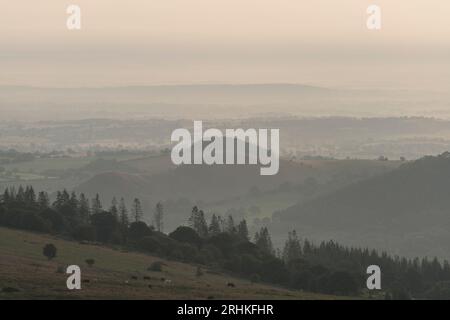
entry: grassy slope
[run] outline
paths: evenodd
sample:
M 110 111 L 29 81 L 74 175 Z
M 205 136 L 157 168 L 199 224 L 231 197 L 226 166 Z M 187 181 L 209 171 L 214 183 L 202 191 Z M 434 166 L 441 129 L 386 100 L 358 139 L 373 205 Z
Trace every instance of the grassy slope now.
M 221 274 L 213 273 L 207 270 L 202 277 L 196 277 L 196 267 L 192 265 L 169 261 L 164 261 L 167 265 L 162 272 L 149 272 L 145 270 L 153 262 L 161 259 L 144 254 L 127 252 L 99 246 L 81 244 L 74 242 L 63 240 L 50 236 L 15 230 L 0 228 L 0 288 L 9 287 L 19 288 L 21 292 L 11 293 L 0 292 L 0 299 L 206 299 L 211 296 L 217 299 L 333 299 L 337 297 L 288 290 L 261 284 L 252 284 L 248 281 Z M 66 266 L 70 264 L 78 264 L 82 270 L 82 279 L 89 279 L 91 283 L 82 283 L 82 290 L 69 291 L 66 287 L 66 275 L 56 272 L 58 266 Z M 58 249 L 57 257 L 49 262 L 42 254 L 42 248 L 47 243 L 54 243 Z M 88 257 L 96 260 L 95 266 L 88 268 L 84 262 Z M 171 286 L 165 286 L 163 282 L 159 280 L 162 276 L 173 281 Z M 227 282 L 233 282 L 237 287 L 227 288 Z M 154 278 L 149 281 L 142 280 L 144 275 Z M 131 280 L 130 276 L 137 276 L 139 280 Z M 153 288 L 148 288 L 149 283 Z

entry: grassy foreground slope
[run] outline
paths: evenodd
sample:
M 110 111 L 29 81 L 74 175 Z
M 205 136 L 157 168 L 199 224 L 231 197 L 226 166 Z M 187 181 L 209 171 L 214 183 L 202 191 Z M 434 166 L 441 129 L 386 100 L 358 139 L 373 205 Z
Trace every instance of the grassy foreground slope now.
M 15 230 L 0 228 L 0 299 L 209 299 L 334 299 L 338 297 L 288 290 L 261 284 L 253 284 L 249 281 L 206 270 L 202 276 L 196 277 L 196 266 L 170 261 L 143 254 L 118 250 L 101 246 L 82 244 L 50 236 Z M 70 291 L 66 286 L 67 274 L 56 272 L 59 266 L 65 266 L 75 264 L 81 267 L 83 281 L 89 280 L 89 283 L 83 282 L 82 289 Z M 49 262 L 42 254 L 42 247 L 48 243 L 53 243 L 58 249 L 56 258 Z M 161 261 L 166 264 L 161 272 L 146 271 L 154 261 Z M 84 261 L 91 258 L 95 260 L 95 265 L 89 268 Z M 160 278 L 170 279 L 172 283 L 168 286 Z M 6 288 L 15 288 L 18 292 L 4 292 Z M 236 284 L 234 288 L 226 286 L 230 282 Z M 144 276 L 151 280 L 144 280 Z M 137 281 L 130 278 L 137 277 Z

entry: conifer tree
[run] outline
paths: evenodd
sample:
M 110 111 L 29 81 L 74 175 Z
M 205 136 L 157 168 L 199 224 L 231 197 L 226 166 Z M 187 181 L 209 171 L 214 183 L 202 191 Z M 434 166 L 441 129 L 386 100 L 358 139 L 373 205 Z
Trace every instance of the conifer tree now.
M 119 220 L 120 224 L 124 227 L 128 227 L 129 222 L 128 213 L 125 203 L 124 198 L 121 198 L 120 203 L 118 208 L 119 214 Z
M 133 201 L 131 212 L 135 222 L 137 222 L 141 221 L 143 216 L 143 212 L 140 200 L 137 198 L 136 197 Z
M 236 228 L 233 217 L 232 215 L 228 215 L 225 228 L 225 231 L 229 233 L 236 233 Z
M 25 199 L 25 201 L 30 205 L 34 205 L 36 202 L 36 195 L 32 186 L 27 186 L 25 190 L 25 195 L 24 193 Z
M 68 203 L 70 207 L 71 208 L 75 211 L 77 210 L 79 203 L 77 196 L 75 192 L 72 192 L 69 200 Z
M 38 193 L 38 197 L 37 202 L 39 209 L 42 210 L 49 208 L 50 204 L 49 198 L 48 194 L 44 191 L 42 191 Z
M 89 201 L 84 194 L 85 193 L 81 193 L 79 199 L 79 206 L 78 208 L 81 219 L 84 223 L 88 223 L 89 222 L 90 212 L 90 206 Z
M 292 230 L 294 231 L 288 233 L 288 239 L 285 244 L 282 255 L 283 260 L 288 264 L 293 261 L 301 257 L 302 255 L 302 249 L 300 241 L 295 230 Z
M 247 223 L 245 219 L 243 219 L 239 224 L 237 230 L 238 235 L 243 239 L 248 240 L 249 240 L 249 233 Z
M 208 229 L 210 235 L 215 235 L 220 233 L 221 232 L 221 228 L 220 225 L 219 220 L 215 214 L 213 214 L 211 220 L 210 225 Z
M 91 210 L 92 214 L 96 214 L 102 212 L 102 206 L 98 192 L 93 200 L 92 198 L 92 205 Z
M 194 206 L 192 210 L 191 215 L 188 221 L 190 227 L 195 230 L 198 234 L 198 235 L 202 237 L 206 237 L 208 234 L 208 229 L 205 218 L 204 213 L 201 209 L 200 211 L 197 206 Z
M 275 253 L 271 239 L 269 232 L 267 228 L 268 227 L 262 227 L 260 231 L 255 234 L 255 244 L 264 252 L 271 255 L 274 255 Z
M 160 202 L 159 201 L 156 205 L 154 215 L 154 225 L 156 230 L 160 232 L 163 232 L 164 220 L 164 211 L 163 204 Z
M 110 210 L 109 211 L 114 217 L 116 221 L 119 221 L 118 207 L 118 203 L 117 202 L 116 197 L 113 197 L 111 204 Z

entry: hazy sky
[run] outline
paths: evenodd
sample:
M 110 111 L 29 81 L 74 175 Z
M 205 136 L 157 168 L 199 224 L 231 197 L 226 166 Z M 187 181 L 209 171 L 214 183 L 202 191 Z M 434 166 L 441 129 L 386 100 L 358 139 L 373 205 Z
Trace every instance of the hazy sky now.
M 75 0 L 71 1 L 53 0 L 0 0 L 0 84 L 20 84 L 40 86 L 86 86 L 185 83 L 213 83 L 290 82 L 334 86 L 415 88 L 422 87 L 444 89 L 448 87 L 450 76 L 450 0 L 213 0 Z M 382 10 L 382 31 L 373 32 L 366 29 L 366 9 L 371 4 L 379 4 Z M 66 7 L 71 4 L 78 4 L 82 10 L 82 31 L 68 31 L 66 27 Z

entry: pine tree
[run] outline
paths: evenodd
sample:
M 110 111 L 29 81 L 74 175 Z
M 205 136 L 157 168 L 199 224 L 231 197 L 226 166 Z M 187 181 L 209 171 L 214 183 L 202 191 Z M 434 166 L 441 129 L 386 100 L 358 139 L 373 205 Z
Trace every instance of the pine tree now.
M 210 225 L 208 230 L 210 235 L 215 235 L 220 233 L 221 232 L 221 228 L 220 225 L 219 220 L 215 214 L 213 214 L 211 220 Z
M 22 186 L 23 185 L 20 185 L 17 192 L 16 199 L 17 202 L 24 202 L 25 200 L 25 192 Z
M 84 223 L 88 223 L 89 222 L 90 212 L 90 207 L 89 200 L 85 197 L 84 193 L 81 193 L 79 199 L 79 205 L 78 209 L 81 219 Z
M 38 193 L 38 198 L 37 203 L 40 210 L 43 210 L 49 208 L 50 204 L 49 197 L 47 193 L 43 191 L 42 191 Z
M 24 192 L 23 188 L 21 184 L 19 187 L 19 189 L 17 189 L 16 201 L 19 202 L 24 202 L 25 200 L 25 190 Z
M 118 203 L 117 202 L 116 197 L 113 197 L 111 204 L 110 210 L 109 211 L 114 217 L 116 221 L 119 221 L 118 207 Z
M 239 224 L 237 230 L 238 235 L 243 239 L 248 240 L 249 240 L 249 233 L 247 223 L 245 219 L 243 219 Z
M 271 239 L 270 235 L 268 231 L 267 227 L 262 227 L 260 231 L 255 234 L 255 244 L 264 252 L 271 255 L 274 255 L 275 253 Z
M 9 188 L 10 201 L 16 201 L 16 196 L 17 194 L 14 186 L 13 186 Z
M 198 214 L 199 210 L 197 206 L 194 206 L 191 212 L 191 214 L 188 220 L 188 226 L 195 230 L 196 228 L 196 223 L 198 216 Z
M 62 194 L 62 198 L 63 204 L 67 204 L 69 202 L 70 198 L 70 196 L 67 190 L 65 189 L 63 189 Z
M 225 231 L 229 233 L 236 233 L 236 229 L 233 217 L 232 215 L 229 215 L 226 222 Z
M 133 201 L 131 212 L 134 218 L 134 221 L 137 222 L 141 221 L 143 216 L 143 213 L 141 203 L 139 199 L 137 198 L 136 197 Z
M 32 186 L 27 186 L 25 190 L 25 195 L 24 193 L 25 199 L 25 201 L 30 205 L 34 205 L 36 202 L 36 195 Z
M 102 212 L 102 206 L 98 192 L 93 200 L 92 198 L 92 205 L 91 210 L 92 214 L 96 214 Z
M 10 193 L 8 188 L 5 188 L 5 190 L 2 197 L 2 203 L 6 204 L 6 205 L 10 203 L 11 199 Z
M 77 210 L 79 204 L 77 196 L 75 192 L 72 192 L 70 198 L 68 202 L 69 206 L 75 211 Z
M 197 231 L 200 237 L 207 237 L 208 235 L 208 228 L 203 210 L 200 210 L 199 213 L 197 225 Z
M 157 231 L 162 232 L 163 232 L 163 223 L 164 211 L 163 204 L 160 202 L 159 201 L 156 205 L 154 215 L 154 224 Z
M 55 202 L 53 203 L 53 207 L 57 210 L 61 210 L 69 201 L 70 200 L 70 196 L 66 189 L 65 189 L 61 192 L 62 191 L 57 191 L 57 194 Z
M 196 231 L 201 237 L 206 237 L 208 234 L 208 229 L 203 210 L 199 210 L 197 206 L 194 206 L 192 210 L 191 215 L 188 221 L 190 227 Z
M 127 227 L 129 223 L 128 215 L 127 210 L 125 203 L 124 198 L 121 198 L 118 210 L 119 210 L 119 221 L 122 226 Z
M 288 264 L 293 261 L 301 257 L 302 255 L 302 250 L 300 240 L 299 240 L 295 230 L 294 231 L 288 233 L 288 239 L 285 244 L 282 255 L 282 259 Z
M 217 218 L 219 224 L 220 232 L 225 232 L 226 230 L 225 222 L 221 215 L 218 215 Z

